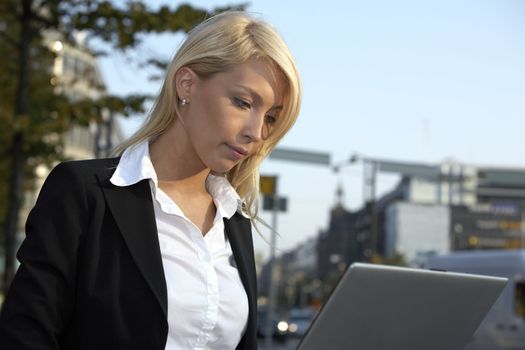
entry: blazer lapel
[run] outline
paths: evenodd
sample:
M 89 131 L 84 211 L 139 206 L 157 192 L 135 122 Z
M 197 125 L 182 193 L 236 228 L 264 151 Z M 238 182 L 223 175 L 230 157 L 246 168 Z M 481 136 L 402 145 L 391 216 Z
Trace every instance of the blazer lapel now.
M 257 296 L 256 275 L 253 244 L 251 232 L 251 224 L 249 220 L 236 213 L 232 218 L 224 220 L 226 234 L 230 242 L 237 267 L 242 282 L 248 296 L 249 312 L 248 326 L 246 332 L 249 336 L 253 335 L 253 340 L 255 337 L 255 328 L 256 322 Z M 245 345 L 247 349 L 251 349 L 255 345 L 250 345 L 252 340 L 251 337 Z
M 256 280 L 253 243 L 251 233 L 251 225 L 249 220 L 242 217 L 240 214 L 236 213 L 231 219 L 224 219 L 226 234 L 230 242 L 240 276 L 243 284 L 247 291 L 248 292 L 256 292 Z
M 130 186 L 122 187 L 115 186 L 109 182 L 109 178 L 105 177 L 100 177 L 102 188 L 106 198 L 108 205 L 130 251 L 140 271 L 151 288 L 163 311 L 165 316 L 167 315 L 167 291 L 162 262 L 150 189 L 148 180 L 144 180 Z

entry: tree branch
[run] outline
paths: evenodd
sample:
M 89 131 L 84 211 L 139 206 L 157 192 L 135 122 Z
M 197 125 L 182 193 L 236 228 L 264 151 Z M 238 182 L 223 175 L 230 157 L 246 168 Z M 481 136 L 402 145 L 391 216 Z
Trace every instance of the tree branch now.
M 57 20 L 51 20 L 44 17 L 36 13 L 34 13 L 33 16 L 34 20 L 43 24 L 46 29 L 53 28 L 57 28 L 59 23 Z

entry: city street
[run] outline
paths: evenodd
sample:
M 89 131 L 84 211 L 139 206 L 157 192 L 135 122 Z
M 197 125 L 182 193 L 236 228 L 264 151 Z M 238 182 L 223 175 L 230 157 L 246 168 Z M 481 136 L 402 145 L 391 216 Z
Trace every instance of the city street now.
M 265 349 L 264 344 L 264 339 L 259 339 L 258 344 L 258 349 L 261 350 L 295 350 L 297 347 L 299 343 L 299 339 L 295 339 L 290 338 L 283 342 L 275 341 L 273 342 L 272 349 Z

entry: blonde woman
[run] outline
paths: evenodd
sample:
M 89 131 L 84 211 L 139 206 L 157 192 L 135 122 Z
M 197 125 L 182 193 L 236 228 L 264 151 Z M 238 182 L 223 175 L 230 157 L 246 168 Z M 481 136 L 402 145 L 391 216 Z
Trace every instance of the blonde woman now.
M 299 112 L 300 87 L 297 69 L 285 43 L 269 25 L 240 12 L 229 12 L 209 19 L 191 31 L 169 66 L 162 89 L 145 125 L 121 147 L 119 158 L 61 163 L 50 174 L 28 219 L 27 237 L 18 254 L 21 264 L 4 304 L 0 319 L 0 349 L 138 349 L 142 350 L 219 349 L 256 349 L 256 281 L 250 221 L 257 217 L 258 166 L 294 123 Z

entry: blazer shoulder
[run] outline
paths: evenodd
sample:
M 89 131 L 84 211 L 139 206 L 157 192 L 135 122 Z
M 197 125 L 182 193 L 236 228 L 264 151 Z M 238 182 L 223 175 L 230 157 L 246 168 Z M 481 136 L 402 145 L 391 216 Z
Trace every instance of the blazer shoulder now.
M 53 168 L 48 177 L 69 178 L 73 177 L 76 178 L 85 178 L 92 177 L 92 175 L 101 175 L 104 177 L 110 177 L 114 172 L 117 167 L 120 158 L 107 158 L 105 159 L 99 159 L 79 160 L 65 161 L 58 164 Z
M 99 183 L 97 178 L 109 179 L 117 167 L 119 158 L 112 158 L 108 159 L 78 160 L 61 162 L 53 168 L 46 178 L 40 192 L 39 197 L 50 198 L 55 200 L 62 195 L 71 195 L 75 194 L 78 195 L 87 190 L 99 187 Z M 43 195 L 47 192 L 47 196 Z
M 120 157 L 116 157 L 114 158 L 93 159 L 81 160 L 75 160 L 65 161 L 60 163 L 56 165 L 55 169 L 65 168 L 71 170 L 69 171 L 94 172 L 106 171 L 108 170 L 113 172 L 119 164 Z

